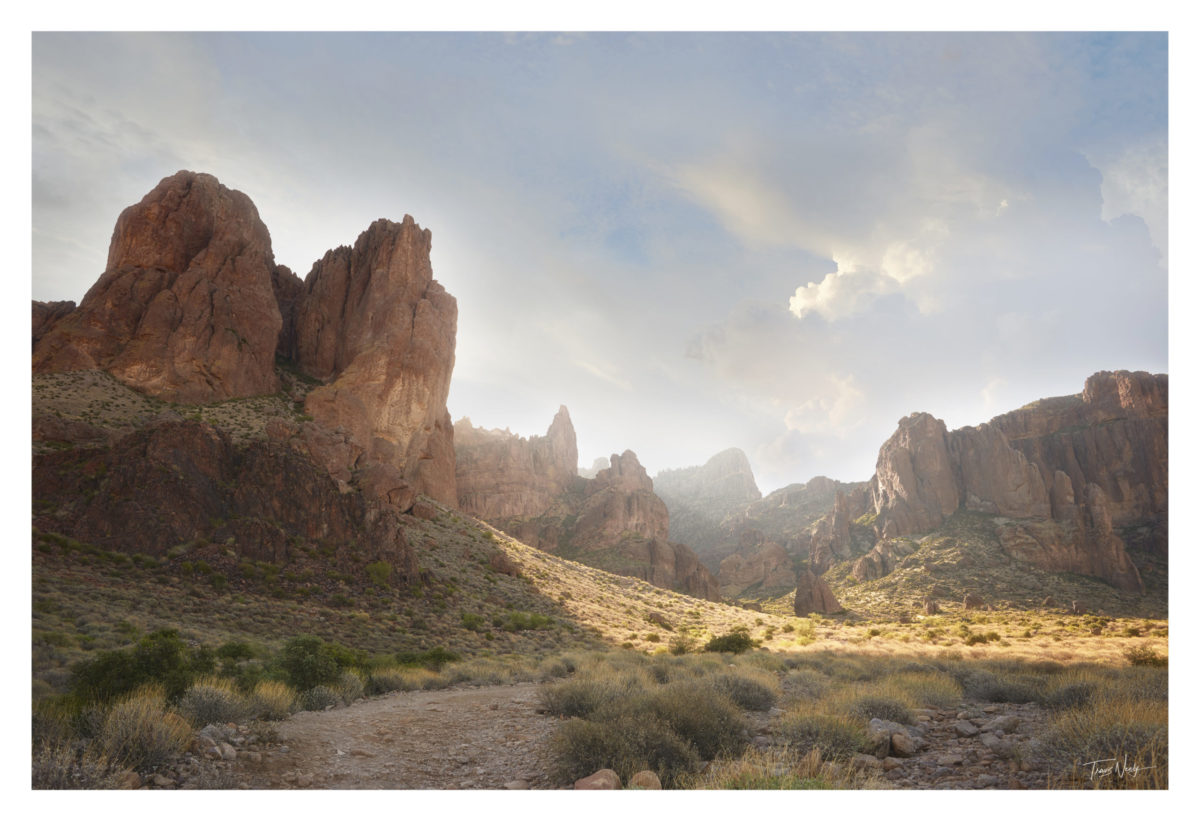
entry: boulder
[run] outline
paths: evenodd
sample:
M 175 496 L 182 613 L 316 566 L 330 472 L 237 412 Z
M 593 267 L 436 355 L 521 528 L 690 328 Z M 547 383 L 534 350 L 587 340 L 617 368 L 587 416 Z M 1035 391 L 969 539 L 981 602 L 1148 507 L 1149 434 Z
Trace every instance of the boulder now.
M 648 770 L 644 770 L 636 773 L 630 778 L 629 789 L 657 790 L 661 790 L 662 786 L 661 782 L 657 775 L 652 771 Z
M 608 769 L 602 769 L 591 775 L 577 780 L 574 784 L 574 790 L 617 790 L 622 788 L 621 780 L 615 771 Z
M 826 614 L 839 612 L 843 609 L 837 601 L 827 583 L 810 568 L 806 569 L 798 575 L 798 582 L 794 598 L 794 612 L 799 616 L 806 616 L 812 613 Z

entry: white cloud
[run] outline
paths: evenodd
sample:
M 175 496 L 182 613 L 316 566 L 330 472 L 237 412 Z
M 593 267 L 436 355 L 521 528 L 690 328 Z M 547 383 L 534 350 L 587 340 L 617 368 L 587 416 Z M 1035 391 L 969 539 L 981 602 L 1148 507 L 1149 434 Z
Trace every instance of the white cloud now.
M 877 297 L 897 292 L 901 286 L 901 282 L 893 277 L 869 271 L 845 270 L 839 264 L 839 271 L 829 274 L 818 283 L 810 283 L 797 289 L 789 301 L 789 308 L 800 320 L 811 314 L 818 314 L 832 321 L 846 318 L 863 312 Z
M 1138 216 L 1147 224 L 1153 244 L 1162 252 L 1165 261 L 1168 248 L 1167 224 L 1168 208 L 1167 200 L 1168 164 L 1167 144 L 1165 138 L 1157 136 L 1127 146 L 1109 158 L 1088 158 L 1102 173 L 1101 191 L 1103 198 L 1102 218 L 1110 221 L 1126 214 Z
M 826 378 L 824 388 L 814 397 L 789 409 L 783 419 L 788 430 L 804 433 L 831 434 L 842 437 L 862 424 L 866 407 L 866 395 L 858 386 L 853 375 L 842 377 L 831 374 Z

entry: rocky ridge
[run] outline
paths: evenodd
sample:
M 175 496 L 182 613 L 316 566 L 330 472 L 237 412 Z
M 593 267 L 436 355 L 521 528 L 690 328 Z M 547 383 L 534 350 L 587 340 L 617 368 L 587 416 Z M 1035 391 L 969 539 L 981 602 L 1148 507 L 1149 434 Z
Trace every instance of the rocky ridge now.
M 589 479 L 576 475 L 578 456 L 575 433 L 565 406 L 559 410 L 546 435 L 525 439 L 505 431 L 476 429 L 465 419 L 455 423 L 460 507 L 530 545 L 657 585 L 715 601 L 721 600 L 717 580 L 688 547 L 668 539 L 670 520 L 666 504 L 655 494 L 654 484 L 632 451 L 611 455 L 608 466 Z

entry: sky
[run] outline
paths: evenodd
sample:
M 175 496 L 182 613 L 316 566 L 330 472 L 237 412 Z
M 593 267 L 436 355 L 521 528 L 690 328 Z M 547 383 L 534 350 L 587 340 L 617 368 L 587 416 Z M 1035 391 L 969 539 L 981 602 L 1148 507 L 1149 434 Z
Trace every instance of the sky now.
M 180 168 L 206 172 L 250 196 L 272 235 L 275 258 L 303 277 L 328 248 L 351 243 L 375 218 L 412 216 L 433 234 L 433 274 L 459 302 L 458 339 L 449 406 L 451 417 L 527 435 L 544 433 L 560 404 L 570 408 L 583 464 L 631 448 L 650 472 L 699 464 L 729 446 L 745 450 L 763 492 L 820 475 L 851 482 L 871 477 L 879 447 L 906 414 L 926 410 L 954 427 L 977 424 L 1040 397 L 1078 393 L 1093 371 L 1122 369 L 1168 371 L 1167 35 L 1086 33 L 701 33 L 519 34 L 481 33 L 34 33 L 32 37 L 32 297 L 79 300 L 102 272 L 116 215 Z

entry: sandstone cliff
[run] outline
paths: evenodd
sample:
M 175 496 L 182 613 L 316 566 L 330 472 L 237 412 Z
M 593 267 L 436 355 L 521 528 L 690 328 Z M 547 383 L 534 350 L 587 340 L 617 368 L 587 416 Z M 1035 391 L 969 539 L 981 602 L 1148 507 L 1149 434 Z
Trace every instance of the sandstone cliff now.
M 763 593 L 796 587 L 797 580 L 792 559 L 778 543 L 768 540 L 760 530 L 748 529 L 741 534 L 738 552 L 730 555 L 721 561 L 718 578 L 722 595 L 728 598 L 736 598 L 748 593 Z
M 575 433 L 568 410 L 561 406 L 545 436 L 533 436 L 527 440 L 504 431 L 475 428 L 467 418 L 454 423 L 454 438 L 458 507 L 465 512 L 490 522 L 540 515 L 550 509 L 558 498 L 577 480 L 578 458 Z
M 761 498 L 750 464 L 744 452 L 736 448 L 730 448 L 715 455 L 701 466 L 661 471 L 654 479 L 656 492 L 666 503 L 670 512 L 671 526 L 670 539 L 690 545 L 710 567 L 715 568 L 728 552 L 730 535 L 720 526 L 725 517 L 742 509 L 749 503 Z
M 933 531 L 958 509 L 994 515 L 997 536 L 1010 556 L 1049 571 L 1066 571 L 1095 576 L 1124 591 L 1142 590 L 1142 581 L 1116 529 L 1125 528 L 1151 534 L 1145 540 L 1165 555 L 1167 510 L 1167 376 L 1105 371 L 1089 378 L 1082 395 L 1044 400 L 981 425 L 948 432 L 942 422 L 925 413 L 902 418 L 897 431 L 882 447 L 870 488 L 876 537 L 883 540 Z M 877 550 L 856 565 L 855 575 L 863 579 L 891 571 L 888 552 Z
M 432 277 L 430 262 L 431 234 L 406 216 L 401 224 L 379 219 L 360 235 L 353 248 L 343 246 L 327 253 L 306 276 L 304 297 L 296 312 L 296 360 L 301 370 L 328 383 L 307 395 L 306 411 L 327 428 L 344 428 L 364 447 L 368 460 L 396 466 L 415 489 L 451 506 L 457 504 L 452 426 L 446 404 L 454 361 L 457 303 Z
M 182 171 L 167 179 L 119 216 L 113 235 L 105 271 L 74 311 L 63 317 L 36 343 L 33 352 L 33 372 L 102 369 L 143 392 L 179 403 L 206 402 L 277 391 L 275 353 L 282 321 L 272 287 L 274 263 L 269 234 L 248 196 L 224 187 L 211 175 Z

